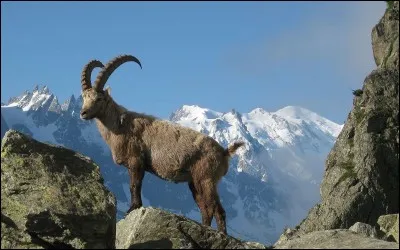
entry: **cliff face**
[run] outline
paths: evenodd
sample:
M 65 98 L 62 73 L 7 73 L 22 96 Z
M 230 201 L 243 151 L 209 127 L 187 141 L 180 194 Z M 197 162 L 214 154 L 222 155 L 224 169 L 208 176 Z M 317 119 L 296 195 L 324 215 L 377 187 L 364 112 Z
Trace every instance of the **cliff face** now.
M 326 167 L 323 181 L 320 188 L 321 196 L 321 202 L 311 209 L 307 217 L 297 228 L 299 234 L 321 230 L 344 228 L 348 228 L 356 222 L 362 222 L 375 225 L 379 216 L 384 214 L 399 213 L 399 207 L 399 67 L 399 2 L 396 1 L 388 8 L 378 24 L 372 30 L 372 44 L 375 61 L 378 67 L 366 77 L 361 91 L 356 92 L 353 102 L 353 106 L 344 127 L 326 161 Z

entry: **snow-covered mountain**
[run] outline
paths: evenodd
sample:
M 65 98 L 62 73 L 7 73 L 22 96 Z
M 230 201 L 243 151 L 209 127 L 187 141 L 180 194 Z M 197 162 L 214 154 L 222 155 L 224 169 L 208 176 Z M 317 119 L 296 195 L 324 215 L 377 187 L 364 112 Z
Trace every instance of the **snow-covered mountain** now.
M 222 180 L 219 186 L 220 197 L 227 214 L 228 233 L 243 239 L 270 243 L 275 242 L 285 226 L 293 226 L 306 216 L 307 212 L 319 199 L 319 185 L 323 175 L 325 159 L 343 126 L 337 124 L 310 111 L 299 107 L 289 106 L 274 112 L 268 112 L 260 108 L 241 114 L 234 110 L 224 113 L 214 111 L 196 106 L 185 105 L 170 115 L 170 121 L 189 127 L 213 137 L 226 148 L 233 141 L 241 140 L 246 143 L 232 159 L 228 173 Z M 82 103 L 82 98 L 72 96 L 61 105 L 47 87 L 40 88 L 36 86 L 32 92 L 28 91 L 17 97 L 11 98 L 8 103 L 1 105 L 2 129 L 13 128 L 30 135 L 37 140 L 58 144 L 80 152 L 89 156 L 100 165 L 106 186 L 115 194 L 118 201 L 118 219 L 122 218 L 130 203 L 129 181 L 126 169 L 113 163 L 110 152 L 100 135 L 93 121 L 84 121 L 79 118 L 79 113 Z M 164 181 L 150 174 L 146 174 L 142 192 L 144 206 L 154 206 L 185 215 L 200 222 L 201 218 L 199 211 L 186 184 L 175 184 Z

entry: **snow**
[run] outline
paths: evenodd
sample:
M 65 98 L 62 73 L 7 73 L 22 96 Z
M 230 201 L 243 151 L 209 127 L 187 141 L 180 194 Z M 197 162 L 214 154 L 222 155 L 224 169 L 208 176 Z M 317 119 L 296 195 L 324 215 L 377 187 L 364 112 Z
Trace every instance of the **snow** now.
M 22 108 L 23 111 L 27 111 L 30 110 L 33 105 L 40 103 L 42 105 L 43 105 L 47 102 L 51 95 L 49 94 L 41 94 L 40 92 L 36 91 L 35 91 L 30 101 L 27 105 Z
M 324 118 L 313 112 L 304 108 L 293 106 L 287 106 L 275 112 L 275 114 L 292 121 L 302 121 L 313 122 L 318 125 L 321 130 L 332 135 L 332 136 L 337 137 L 339 134 L 343 126 L 335 123 L 325 118 Z
M 14 107 L 18 106 L 19 103 L 17 102 L 13 102 L 15 103 L 10 103 L 12 104 L 1 106 L 4 107 Z

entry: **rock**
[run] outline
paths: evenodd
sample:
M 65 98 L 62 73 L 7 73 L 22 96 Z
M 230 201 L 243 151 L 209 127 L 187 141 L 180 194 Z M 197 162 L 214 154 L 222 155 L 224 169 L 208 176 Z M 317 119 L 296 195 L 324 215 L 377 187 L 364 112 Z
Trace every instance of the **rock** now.
M 399 2 L 395 1 L 392 8 L 387 9 L 383 17 L 373 31 L 373 49 L 378 68 L 366 77 L 362 91 L 359 96 L 354 96 L 353 107 L 343 128 L 327 158 L 324 177 L 320 187 L 321 202 L 311 209 L 308 215 L 297 228 L 293 235 L 299 235 L 315 231 L 334 229 L 346 229 L 358 222 L 374 225 L 381 214 L 399 213 L 399 94 L 398 44 L 399 34 L 399 22 L 398 15 Z
M 399 1 L 393 1 L 392 7 L 388 8 L 385 14 L 382 18 L 380 22 L 373 28 L 371 36 L 372 38 L 373 53 L 376 65 L 381 67 L 392 66 L 398 69 L 399 65 L 399 56 L 398 52 L 399 44 Z
M 120 249 L 137 248 L 150 248 L 179 249 L 183 248 L 190 249 L 200 248 L 209 249 L 237 249 L 241 248 L 248 249 L 266 249 L 267 247 L 259 243 L 251 242 L 244 242 L 216 231 L 210 227 L 203 226 L 196 222 L 182 216 L 177 215 L 158 209 L 149 207 L 145 208 L 142 207 L 131 212 L 123 219 L 117 223 L 116 238 L 116 248 Z
M 286 228 L 278 240 L 273 246 L 278 245 L 288 240 L 292 237 L 294 232 L 295 232 L 295 230 L 288 228 Z
M 65 148 L 42 143 L 14 130 L 8 130 L 3 138 L 1 148 L 1 209 L 2 235 L 1 248 L 114 248 L 115 244 L 116 210 L 114 196 L 104 187 L 102 178 L 98 166 L 87 157 Z
M 398 243 L 399 243 L 399 214 L 392 214 L 388 215 L 384 215 L 379 217 L 377 222 L 380 227 L 380 230 L 386 234 L 387 238 L 389 238 L 393 237 L 394 240 Z
M 336 229 L 332 230 L 317 231 L 313 232 L 292 238 L 274 245 L 274 248 L 281 249 L 315 249 L 319 248 L 330 249 L 398 249 L 398 244 L 393 242 L 389 242 L 365 236 L 358 234 L 346 229 Z
M 29 249 L 33 248 L 34 249 L 42 249 L 46 247 L 39 244 L 35 244 L 35 238 L 33 238 L 27 233 L 21 231 L 17 227 L 13 221 L 1 213 L 1 248 L 4 249 L 25 249 L 23 248 Z
M 349 230 L 359 234 L 361 234 L 367 237 L 378 238 L 378 233 L 376 229 L 372 226 L 368 224 L 360 222 L 356 222 L 354 225 L 349 228 Z

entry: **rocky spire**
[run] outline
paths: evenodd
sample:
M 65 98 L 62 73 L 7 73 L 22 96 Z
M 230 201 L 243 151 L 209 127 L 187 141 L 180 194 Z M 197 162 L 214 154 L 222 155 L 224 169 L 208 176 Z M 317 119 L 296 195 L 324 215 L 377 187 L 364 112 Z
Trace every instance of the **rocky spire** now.
M 33 92 L 34 92 L 38 91 L 39 87 L 37 83 L 34 87 Z
M 68 111 L 68 112 L 72 111 L 73 107 L 74 108 L 76 101 L 75 97 L 73 96 L 75 95 L 71 95 L 61 106 L 61 110 L 64 111 Z
M 48 109 L 48 111 L 58 113 L 62 112 L 61 111 L 61 107 L 56 96 L 55 96 L 52 101 Z

